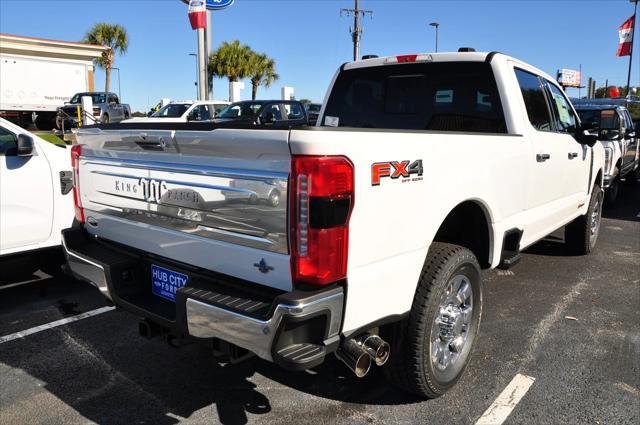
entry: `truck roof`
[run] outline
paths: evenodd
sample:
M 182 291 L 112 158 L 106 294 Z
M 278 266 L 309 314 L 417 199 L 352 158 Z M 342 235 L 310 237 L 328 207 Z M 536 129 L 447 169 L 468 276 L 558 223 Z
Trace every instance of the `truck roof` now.
M 499 52 L 443 52 L 439 53 L 419 53 L 380 57 L 374 57 L 357 61 L 345 63 L 341 69 L 345 70 L 386 65 L 391 65 L 401 63 L 424 62 L 474 62 L 511 61 L 522 65 L 532 70 L 551 81 L 555 81 L 554 78 L 545 72 L 529 64 Z

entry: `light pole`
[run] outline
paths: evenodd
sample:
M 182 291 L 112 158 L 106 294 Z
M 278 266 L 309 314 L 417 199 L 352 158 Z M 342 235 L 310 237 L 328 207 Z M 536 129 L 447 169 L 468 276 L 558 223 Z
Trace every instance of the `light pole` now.
M 435 51 L 437 54 L 438 50 L 438 31 L 440 24 L 437 22 L 432 22 L 428 24 L 435 28 L 435 33 L 436 37 L 435 38 Z
M 117 67 L 113 67 L 110 69 L 115 70 L 119 71 L 118 72 L 118 97 L 120 100 L 121 103 L 122 101 L 121 91 L 120 76 L 120 69 Z
M 193 56 L 195 58 L 196 68 L 196 80 L 195 84 L 196 88 L 196 100 L 198 100 L 199 94 L 198 82 L 197 81 L 199 75 L 199 71 L 198 56 L 196 53 L 189 53 L 189 56 Z

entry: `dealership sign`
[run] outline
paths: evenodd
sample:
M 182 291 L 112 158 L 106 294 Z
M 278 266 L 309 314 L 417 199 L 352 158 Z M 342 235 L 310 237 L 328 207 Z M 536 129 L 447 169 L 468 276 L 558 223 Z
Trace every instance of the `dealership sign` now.
M 234 3 L 234 0 L 206 0 L 205 5 L 206 3 L 206 9 L 211 10 L 221 10 L 226 8 L 230 6 Z M 182 0 L 183 2 L 188 4 L 190 0 Z
M 580 71 L 573 70 L 569 69 L 559 69 L 557 75 L 557 79 L 560 84 L 565 87 L 581 87 L 581 75 Z

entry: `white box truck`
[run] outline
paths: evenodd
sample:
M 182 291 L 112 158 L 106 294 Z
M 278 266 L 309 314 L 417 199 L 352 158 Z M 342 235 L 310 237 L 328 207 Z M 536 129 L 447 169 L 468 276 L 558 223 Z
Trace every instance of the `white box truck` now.
M 7 119 L 23 127 L 33 123 L 41 130 L 49 130 L 55 126 L 56 110 L 75 93 L 94 90 L 93 83 L 93 59 L 100 56 L 105 48 L 101 46 L 7 35 L 0 35 L 0 117 Z

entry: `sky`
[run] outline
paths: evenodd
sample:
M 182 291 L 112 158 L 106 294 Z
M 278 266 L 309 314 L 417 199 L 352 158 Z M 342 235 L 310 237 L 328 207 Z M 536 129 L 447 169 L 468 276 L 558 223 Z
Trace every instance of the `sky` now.
M 583 81 L 592 76 L 600 87 L 608 80 L 610 85 L 626 85 L 629 57 L 617 58 L 618 27 L 633 14 L 633 4 L 628 0 L 477 0 L 473 1 L 437 0 L 360 0 L 360 7 L 375 12 L 361 21 L 365 29 L 361 40 L 361 54 L 391 55 L 435 51 L 435 32 L 428 22 L 439 21 L 439 51 L 456 51 L 460 46 L 472 47 L 479 51 L 500 51 L 529 63 L 554 76 L 559 68 L 583 69 Z M 197 51 L 196 32 L 190 29 L 186 5 L 177 0 L 0 0 L 0 33 L 78 42 L 96 22 L 119 23 L 128 30 L 130 41 L 127 53 L 117 57 L 115 65 L 121 69 L 121 93 L 123 102 L 130 103 L 133 111 L 146 111 L 162 98 L 191 99 L 196 96 L 196 62 L 189 54 Z M 293 86 L 298 99 L 307 98 L 320 103 L 336 70 L 343 63 L 352 59 L 352 46 L 349 27 L 354 21 L 340 13 L 340 9 L 353 7 L 353 0 L 236 0 L 230 8 L 213 13 L 213 46 L 236 39 L 275 59 L 280 79 L 270 88 L 260 87 L 258 98 L 279 98 L 281 86 Z M 636 36 L 631 84 L 640 86 L 640 36 Z M 217 79 L 214 85 L 214 97 L 219 100 L 228 98 L 227 80 Z M 97 89 L 104 88 L 104 72 L 98 69 L 95 79 Z M 242 99 L 251 98 L 251 85 L 247 80 Z M 117 72 L 112 77 L 112 89 L 117 90 Z M 578 96 L 578 89 L 569 89 L 570 96 Z

